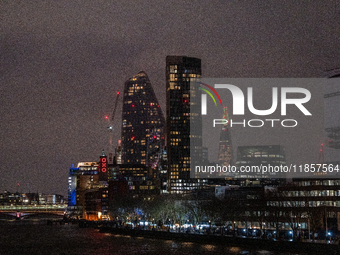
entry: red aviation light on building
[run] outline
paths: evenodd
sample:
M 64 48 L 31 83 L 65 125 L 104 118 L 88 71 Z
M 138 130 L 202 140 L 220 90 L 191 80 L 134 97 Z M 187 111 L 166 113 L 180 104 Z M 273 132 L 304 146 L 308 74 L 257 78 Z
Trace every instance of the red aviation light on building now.
M 120 95 L 120 92 L 117 92 L 117 95 Z
M 134 140 L 135 138 L 135 136 L 132 136 L 131 140 Z
M 152 137 L 155 139 L 158 137 L 156 136 Z
M 132 103 L 132 107 L 135 107 L 134 103 L 133 105 Z
M 106 115 L 104 118 L 107 120 L 109 119 L 109 116 Z

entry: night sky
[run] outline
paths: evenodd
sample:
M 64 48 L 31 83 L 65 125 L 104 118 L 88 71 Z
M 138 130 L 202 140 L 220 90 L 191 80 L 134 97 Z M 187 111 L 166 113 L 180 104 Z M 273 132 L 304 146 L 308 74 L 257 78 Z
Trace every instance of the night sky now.
M 17 191 L 17 183 L 20 183 L 19 192 L 35 192 L 67 194 L 68 168 L 80 161 L 97 161 L 102 149 L 108 146 L 108 130 L 103 117 L 112 111 L 116 92 L 122 90 L 126 80 L 142 70 L 147 73 L 164 113 L 165 109 L 165 59 L 167 55 L 185 55 L 202 59 L 202 72 L 204 77 L 323 77 L 324 71 L 340 66 L 340 27 L 340 1 L 166 1 L 0 1 L 1 34 L 0 55 L 0 95 L 1 99 L 0 118 L 0 168 L 0 191 Z M 121 112 L 119 108 L 115 124 L 115 143 L 119 137 L 120 131 Z

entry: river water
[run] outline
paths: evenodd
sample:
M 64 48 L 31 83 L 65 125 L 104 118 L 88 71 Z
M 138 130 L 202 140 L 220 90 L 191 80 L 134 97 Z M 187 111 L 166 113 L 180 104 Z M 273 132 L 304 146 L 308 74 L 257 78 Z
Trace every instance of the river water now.
M 163 255 L 172 254 L 266 254 L 275 254 L 270 252 L 261 250 L 251 251 L 236 247 L 222 245 L 213 245 L 188 242 L 182 242 L 167 240 L 162 240 L 138 237 L 123 236 L 104 233 L 100 233 L 97 229 L 89 228 L 79 228 L 78 225 L 50 225 L 44 224 L 40 221 L 4 221 L 0 223 L 0 255 L 22 255 L 26 254 L 33 255 L 37 254 L 46 255 L 52 255 L 56 254 L 61 255 L 83 255 L 94 254 L 98 255 L 119 254 L 159 254 Z

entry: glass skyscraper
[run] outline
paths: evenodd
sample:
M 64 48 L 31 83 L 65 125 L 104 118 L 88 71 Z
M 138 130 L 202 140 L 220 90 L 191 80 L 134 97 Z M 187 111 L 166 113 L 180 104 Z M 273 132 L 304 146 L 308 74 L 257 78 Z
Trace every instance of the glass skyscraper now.
M 123 100 L 122 123 L 122 163 L 127 164 L 143 164 L 148 166 L 154 168 L 158 165 L 159 161 L 165 141 L 163 130 L 165 123 L 164 117 L 148 77 L 146 73 L 142 71 L 129 79 L 125 82 Z
M 201 77 L 201 59 L 182 56 L 167 56 L 166 61 L 166 116 L 167 124 L 166 128 L 167 136 L 168 182 L 168 188 L 169 192 L 179 194 L 188 193 L 200 186 L 200 179 L 190 179 L 190 162 L 191 164 L 190 150 L 190 79 Z

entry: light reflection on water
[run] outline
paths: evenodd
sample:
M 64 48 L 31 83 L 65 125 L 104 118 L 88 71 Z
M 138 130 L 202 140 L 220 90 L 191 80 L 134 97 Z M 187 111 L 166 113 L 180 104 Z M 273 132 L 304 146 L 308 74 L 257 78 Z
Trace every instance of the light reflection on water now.
M 204 254 L 239 254 L 244 252 L 241 248 L 218 245 L 204 244 L 188 242 L 182 242 L 167 240 L 161 240 L 139 237 L 135 238 L 130 236 L 122 235 L 115 235 L 104 233 L 100 233 L 98 230 L 90 228 L 80 228 L 76 225 L 55 225 L 51 226 L 34 224 L 22 224 L 13 222 L 13 223 L 0 224 L 0 255 L 24 254 L 48 254 L 75 255 L 82 254 L 86 255 L 91 254 L 105 255 L 112 254 Z M 265 253 L 269 255 L 274 253 Z
M 213 252 L 215 250 L 216 246 L 215 245 L 207 244 L 206 245 L 202 245 L 202 248 L 208 251 Z

